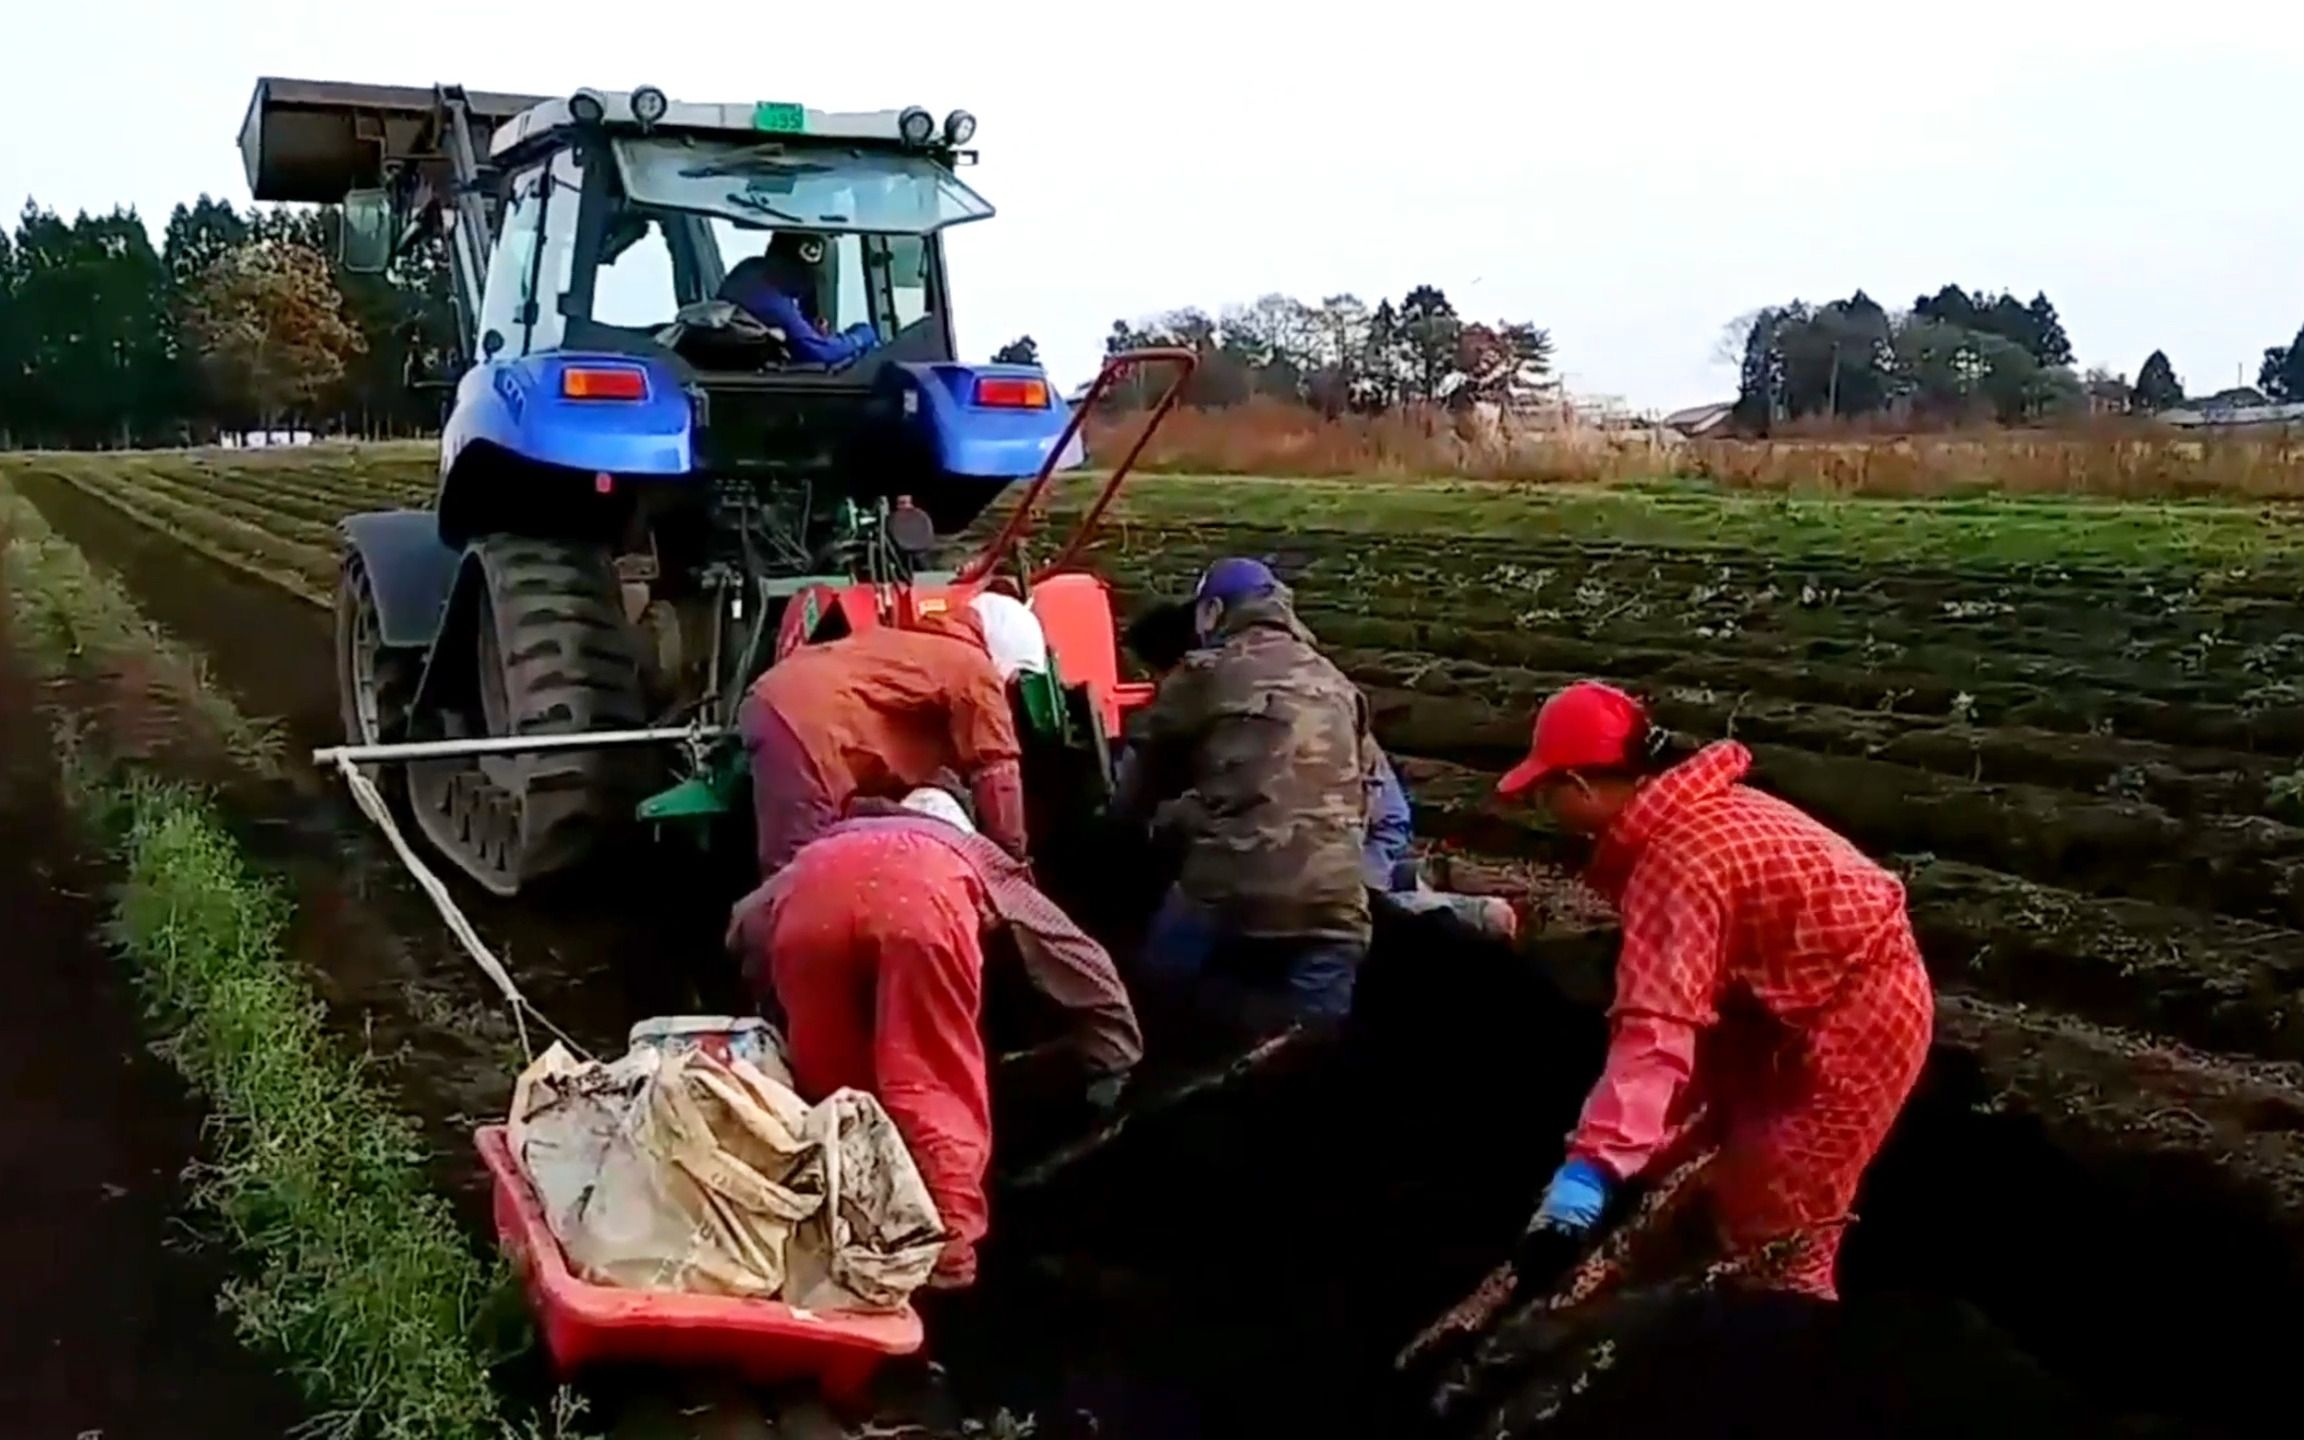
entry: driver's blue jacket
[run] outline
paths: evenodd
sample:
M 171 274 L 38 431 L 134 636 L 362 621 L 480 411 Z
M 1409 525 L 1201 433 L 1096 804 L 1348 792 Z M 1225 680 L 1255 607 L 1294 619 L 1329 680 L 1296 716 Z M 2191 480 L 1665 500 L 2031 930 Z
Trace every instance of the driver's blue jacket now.
M 792 359 L 803 363 L 838 366 L 846 364 L 875 347 L 878 336 L 870 324 L 859 322 L 832 336 L 819 331 L 790 296 L 774 285 L 761 267 L 739 266 L 729 273 L 719 295 L 783 334 Z

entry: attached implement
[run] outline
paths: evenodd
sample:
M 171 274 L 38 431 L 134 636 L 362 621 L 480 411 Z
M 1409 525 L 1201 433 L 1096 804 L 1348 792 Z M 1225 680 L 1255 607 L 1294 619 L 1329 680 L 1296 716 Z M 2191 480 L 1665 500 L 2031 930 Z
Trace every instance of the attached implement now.
M 956 173 L 972 160 L 973 117 L 918 109 L 837 115 L 787 103 L 684 104 L 653 88 L 552 98 L 265 79 L 258 84 L 240 139 L 255 198 L 341 204 L 346 267 L 382 271 L 423 243 L 445 247 L 460 331 L 433 506 L 347 517 L 335 646 L 345 730 L 355 758 L 384 766 L 430 846 L 500 896 L 576 866 L 636 820 L 708 830 L 745 807 L 735 711 L 754 677 L 794 646 L 910 619 L 997 582 L 1030 599 L 1049 633 L 1057 672 L 1016 694 L 1034 810 L 1049 815 L 1096 804 L 1109 777 L 1105 747 L 1133 693 L 1120 687 L 1109 599 L 1100 581 L 1070 568 L 1194 361 L 1189 351 L 1115 356 L 1081 405 L 1067 408 L 1039 367 L 957 361 L 942 232 L 994 212 Z M 1024 550 L 1050 477 L 1085 464 L 1082 417 L 1122 374 L 1151 363 L 1173 367 L 1172 383 L 1074 537 L 1036 569 Z M 739 265 L 789 298 L 809 333 L 772 325 L 722 296 Z M 994 542 L 957 564 L 944 555 L 956 537 L 1025 476 L 1034 484 Z

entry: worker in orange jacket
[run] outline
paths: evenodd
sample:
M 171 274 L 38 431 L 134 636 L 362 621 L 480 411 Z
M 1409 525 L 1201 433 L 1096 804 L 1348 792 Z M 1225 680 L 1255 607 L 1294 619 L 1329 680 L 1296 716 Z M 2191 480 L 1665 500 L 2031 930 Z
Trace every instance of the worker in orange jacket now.
M 735 909 L 728 935 L 755 989 L 772 993 L 787 1023 L 787 1054 L 798 1090 L 811 1103 L 843 1087 L 873 1093 L 889 1112 L 934 1199 L 949 1237 L 929 1282 L 933 1288 L 962 1289 L 975 1279 L 977 1245 L 989 1227 L 985 1185 L 992 1145 L 986 1046 L 980 1029 L 986 935 L 997 928 L 1013 939 L 1028 980 L 1072 1019 L 1072 1041 L 1093 1107 L 1109 1110 L 1143 1049 L 1137 1018 L 1108 953 L 1037 889 L 1024 865 L 978 835 L 956 796 L 930 785 L 897 802 L 860 798 L 849 816 L 809 844 Z
M 1019 859 L 1028 852 L 1020 744 L 1005 684 L 1018 673 L 1046 671 L 1048 646 L 1039 623 L 1022 601 L 988 591 L 972 597 L 966 605 L 923 615 L 910 627 L 878 626 L 841 639 L 800 648 L 768 669 L 755 683 L 742 708 L 739 727 L 750 758 L 760 871 L 765 878 L 789 862 L 802 846 L 836 822 L 853 795 L 899 798 L 948 769 L 968 780 L 984 833 Z
M 1932 1034 L 1933 998 L 1898 880 L 1811 816 L 1744 784 L 1750 753 L 1728 741 L 1681 759 L 1635 699 L 1588 680 L 1559 691 L 1537 713 L 1530 756 L 1500 781 L 1499 792 L 1540 802 L 1564 828 L 1597 840 L 1587 881 L 1619 910 L 1623 924 L 1606 1062 L 1530 1229 L 1531 1253 L 1547 1253 L 1546 1232 L 1581 1233 L 1597 1223 L 1618 1185 L 1655 1166 L 1661 1151 L 1711 1140 L 1720 1147 L 1706 1183 L 1722 1247 L 1748 1279 L 1766 1287 L 1833 1299 L 1835 1261 L 1860 1180 L 1920 1076 Z

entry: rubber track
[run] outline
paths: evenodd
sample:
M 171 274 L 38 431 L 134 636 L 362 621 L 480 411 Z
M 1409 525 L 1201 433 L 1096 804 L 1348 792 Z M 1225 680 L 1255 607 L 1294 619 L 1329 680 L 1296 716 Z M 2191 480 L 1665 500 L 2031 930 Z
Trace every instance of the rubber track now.
M 546 734 L 635 727 L 645 723 L 639 661 L 608 554 L 595 546 L 512 537 L 491 537 L 475 545 L 495 623 L 509 730 L 518 734 Z M 523 783 L 517 795 L 489 786 L 518 805 L 518 845 L 511 854 L 483 855 L 454 816 L 431 804 L 418 807 L 428 834 L 483 885 L 501 895 L 582 862 L 602 836 L 628 822 L 635 795 L 628 755 L 598 752 L 535 756 L 491 767 L 494 774 L 518 773 Z M 465 768 L 466 787 L 479 780 L 477 769 Z

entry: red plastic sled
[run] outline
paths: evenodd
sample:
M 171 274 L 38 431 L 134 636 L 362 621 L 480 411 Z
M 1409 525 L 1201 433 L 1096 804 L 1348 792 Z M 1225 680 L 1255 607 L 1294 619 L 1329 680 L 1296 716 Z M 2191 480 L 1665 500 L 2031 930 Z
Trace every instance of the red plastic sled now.
M 889 1359 L 917 1352 L 924 1340 L 920 1318 L 909 1306 L 892 1313 L 812 1312 L 771 1301 L 643 1291 L 594 1285 L 573 1274 L 501 1125 L 479 1129 L 475 1144 L 492 1177 L 495 1224 L 502 1244 L 519 1275 L 555 1368 L 563 1378 L 597 1364 L 634 1364 L 731 1372 L 757 1386 L 812 1379 L 832 1405 L 861 1401 L 876 1371 Z

